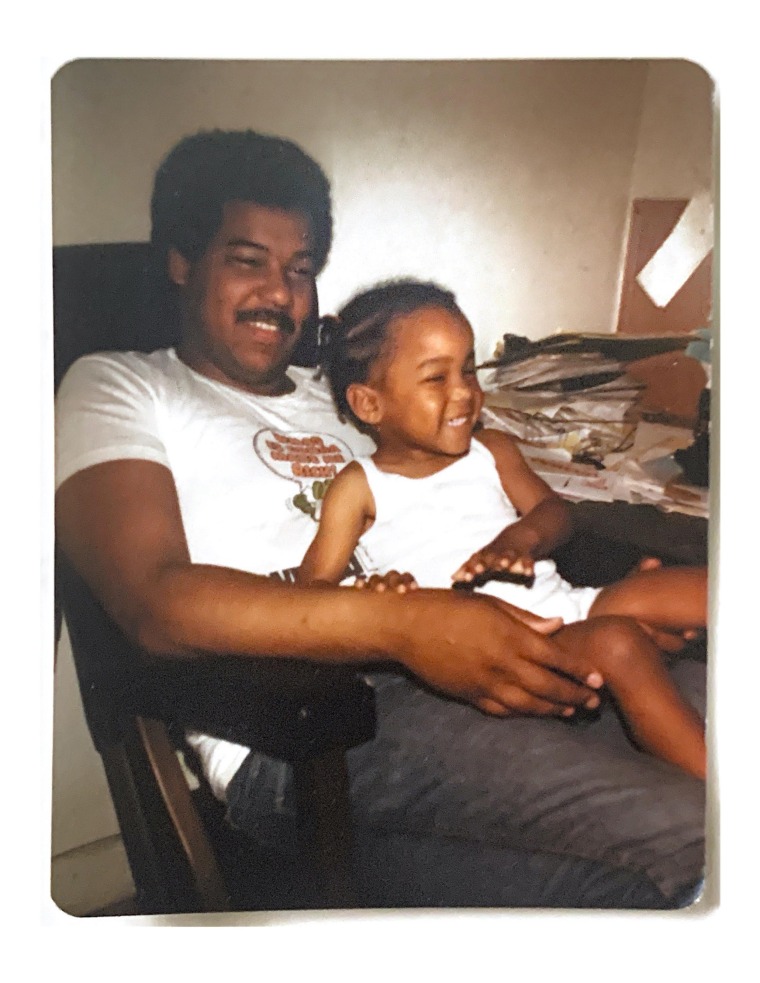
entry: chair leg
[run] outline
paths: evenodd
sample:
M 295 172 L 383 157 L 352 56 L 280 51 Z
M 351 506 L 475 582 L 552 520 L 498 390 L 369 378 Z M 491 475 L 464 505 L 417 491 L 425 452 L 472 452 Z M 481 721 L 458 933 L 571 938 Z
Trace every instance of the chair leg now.
M 144 913 L 172 913 L 229 910 L 230 899 L 164 725 L 156 721 L 136 717 L 134 726 L 121 743 L 100 751 L 137 891 L 139 906 Z
M 178 909 L 179 898 L 190 898 L 190 884 L 182 882 L 182 876 L 166 878 L 167 865 L 171 862 L 171 852 L 158 843 L 151 816 L 158 805 L 157 791 L 145 793 L 144 776 L 148 763 L 136 759 L 134 748 L 122 744 L 104 749 L 101 754 L 112 799 L 115 808 L 137 893 L 138 906 L 143 914 L 171 913 Z
M 136 717 L 136 726 L 152 768 L 167 811 L 190 867 L 197 891 L 203 908 L 210 911 L 227 911 L 230 906 L 230 898 L 215 856 L 194 804 L 165 725 L 161 722 L 147 718 Z
M 353 837 L 348 776 L 344 749 L 334 749 L 318 757 L 294 763 L 294 782 L 302 841 L 316 878 L 316 900 L 326 907 L 354 907 L 356 902 L 352 868 L 353 854 Z

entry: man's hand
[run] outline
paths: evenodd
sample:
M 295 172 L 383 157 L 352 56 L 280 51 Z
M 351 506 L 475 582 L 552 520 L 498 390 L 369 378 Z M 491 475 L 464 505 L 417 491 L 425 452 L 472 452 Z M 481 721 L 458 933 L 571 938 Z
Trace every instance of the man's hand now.
M 353 586 L 359 589 L 371 590 L 380 593 L 389 590 L 401 594 L 418 589 L 418 584 L 411 573 L 400 573 L 396 571 L 391 571 L 384 575 L 374 574 L 367 578 L 358 576 Z
M 405 666 L 434 688 L 471 703 L 485 712 L 497 715 L 525 714 L 569 716 L 578 705 L 593 708 L 600 703 L 595 691 L 603 681 L 594 673 L 583 683 L 575 681 L 588 676 L 577 660 L 563 651 L 546 635 L 561 626 L 561 619 L 542 619 L 523 611 L 517 618 L 513 607 L 495 598 L 482 595 L 464 596 L 449 592 L 419 590 L 407 596 L 399 607 L 398 629 L 401 634 L 399 641 Z
M 693 629 L 686 629 L 679 632 L 658 627 L 639 620 L 638 624 L 650 637 L 657 646 L 666 654 L 678 654 L 685 648 L 687 643 L 694 640 L 700 636 L 700 631 Z
M 558 616 L 547 618 L 521 608 L 499 599 L 499 605 L 502 610 L 509 614 L 525 626 L 542 635 L 552 635 L 564 626 L 564 620 Z

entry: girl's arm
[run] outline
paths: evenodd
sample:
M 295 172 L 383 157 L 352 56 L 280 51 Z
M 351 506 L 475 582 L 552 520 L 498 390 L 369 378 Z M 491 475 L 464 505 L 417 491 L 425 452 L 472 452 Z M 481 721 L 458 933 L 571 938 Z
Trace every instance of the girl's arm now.
M 324 498 L 317 532 L 301 563 L 297 576 L 297 584 L 338 584 L 342 578 L 358 541 L 374 519 L 374 502 L 362 467 L 351 461 L 332 481 Z
M 528 465 L 512 439 L 501 431 L 485 429 L 475 435 L 493 455 L 503 489 L 521 517 L 517 522 L 507 527 L 490 543 L 471 557 L 454 575 L 454 580 L 472 580 L 474 576 L 487 570 L 509 570 L 515 573 L 529 575 L 533 573 L 533 561 L 549 555 L 554 549 L 569 538 L 572 532 L 572 523 L 567 505 Z

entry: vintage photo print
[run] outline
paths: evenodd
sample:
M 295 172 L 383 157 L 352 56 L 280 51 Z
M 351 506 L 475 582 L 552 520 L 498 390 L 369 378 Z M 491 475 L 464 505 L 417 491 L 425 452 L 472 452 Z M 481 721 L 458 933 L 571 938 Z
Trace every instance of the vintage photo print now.
M 298 60 L 80 59 L 65 64 L 51 80 L 56 512 L 56 659 L 54 693 L 51 894 L 58 909 L 77 917 L 243 913 L 431 909 L 679 911 L 710 902 L 712 859 L 708 667 L 712 654 L 708 556 L 715 471 L 716 92 L 714 78 L 696 61 L 641 59 Z

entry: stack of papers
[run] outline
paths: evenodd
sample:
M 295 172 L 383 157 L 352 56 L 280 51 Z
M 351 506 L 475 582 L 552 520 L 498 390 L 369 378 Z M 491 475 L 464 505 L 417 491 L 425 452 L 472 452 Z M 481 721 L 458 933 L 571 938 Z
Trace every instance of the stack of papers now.
M 635 426 L 629 449 L 624 453 L 616 452 L 605 457 L 603 466 L 578 461 L 572 450 L 572 440 L 566 440 L 566 446 L 548 446 L 535 441 L 520 441 L 520 450 L 532 469 L 558 494 L 570 501 L 622 501 L 634 504 L 648 504 L 667 512 L 673 511 L 706 518 L 709 514 L 709 491 L 683 483 L 681 470 L 673 456 L 674 450 L 688 445 L 694 436 L 687 429 L 642 421 Z M 482 418 L 486 426 L 511 432 L 498 417 L 485 409 Z
M 497 350 L 497 357 L 480 368 L 485 370 L 481 380 L 487 408 L 501 421 L 502 427 L 518 439 L 549 447 L 569 450 L 574 457 L 601 464 L 606 455 L 626 450 L 631 444 L 635 431 L 641 394 L 645 386 L 625 372 L 628 362 L 655 354 L 686 348 L 693 339 L 690 335 L 648 337 L 584 334 L 559 335 L 534 341 L 507 334 Z
M 690 446 L 695 438 L 691 430 L 642 420 L 639 407 L 643 385 L 625 371 L 628 362 L 664 352 L 687 349 L 696 336 L 631 337 L 603 335 L 557 335 L 535 342 L 506 334 L 495 359 L 485 365 L 481 383 L 485 393 L 484 425 L 505 431 L 518 440 L 532 468 L 559 494 L 570 500 L 625 501 L 634 504 L 651 504 L 663 510 L 707 517 L 709 492 L 685 484 L 673 452 Z
M 635 430 L 630 421 L 631 411 L 639 401 L 643 386 L 625 374 L 621 364 L 592 353 L 569 356 L 552 354 L 535 356 L 525 361 L 492 369 L 482 382 L 486 406 L 512 426 L 512 433 L 520 439 L 539 439 L 544 445 L 569 447 L 574 453 L 600 462 L 605 454 L 624 448 Z
M 614 479 L 608 473 L 593 466 L 574 461 L 568 450 L 539 448 L 529 444 L 523 444 L 520 449 L 533 470 L 558 494 L 571 501 L 593 500 L 612 502 L 615 498 L 614 489 Z
M 501 366 L 526 359 L 540 353 L 555 353 L 567 355 L 585 353 L 594 353 L 622 362 L 629 362 L 659 354 L 686 349 L 690 344 L 703 339 L 703 332 L 699 331 L 689 335 L 682 334 L 674 335 L 643 336 L 612 334 L 579 333 L 569 334 L 558 333 L 535 341 L 513 334 L 506 334 L 498 345 L 494 359 L 484 364 L 483 368 Z

